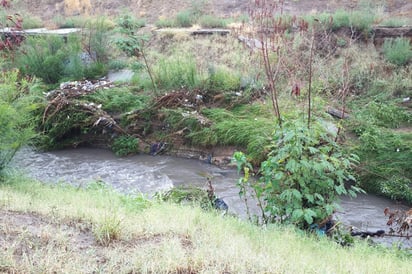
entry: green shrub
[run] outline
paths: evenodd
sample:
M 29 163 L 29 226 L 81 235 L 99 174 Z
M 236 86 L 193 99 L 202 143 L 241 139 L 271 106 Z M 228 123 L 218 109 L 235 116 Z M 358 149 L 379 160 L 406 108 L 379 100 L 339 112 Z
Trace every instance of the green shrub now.
M 128 62 L 126 60 L 118 59 L 113 59 L 115 60 L 110 60 L 108 63 L 108 68 L 111 70 L 117 71 L 128 67 Z
M 403 38 L 399 37 L 401 38 L 390 39 L 386 39 L 383 45 L 383 53 L 385 58 L 390 62 L 398 66 L 403 66 L 409 63 L 412 58 L 412 46 L 409 39 L 407 38 Z
M 174 20 L 169 18 L 162 18 L 157 21 L 156 22 L 155 24 L 157 28 L 170 28 L 175 27 L 175 23 L 176 24 Z
M 112 145 L 111 148 L 114 153 L 119 156 L 125 156 L 133 153 L 137 153 L 139 150 L 138 144 L 139 140 L 136 138 L 129 136 L 120 136 L 114 140 Z
M 110 58 L 111 48 L 110 30 L 112 26 L 108 20 L 102 17 L 95 20 L 91 20 L 87 21 L 84 27 L 82 34 L 82 42 L 83 48 L 81 49 L 91 55 L 93 63 L 95 62 L 98 64 L 106 64 Z
M 71 77 L 66 73 L 78 73 L 82 71 L 78 45 L 80 42 L 78 37 L 72 36 L 68 40 L 68 44 L 65 43 L 61 36 L 48 36 L 46 37 L 28 37 L 23 45 L 20 49 L 19 53 L 16 58 L 17 64 L 22 73 L 39 77 L 46 83 L 49 84 L 57 83 L 65 77 Z M 68 69 L 71 65 L 72 69 Z
M 188 10 L 183 10 L 185 11 L 181 11 L 176 15 L 175 22 L 175 26 L 178 27 L 184 27 L 182 28 L 192 27 L 192 26 L 195 22 L 195 15 L 192 11 Z
M 391 27 L 398 27 L 407 26 L 412 24 L 412 20 L 408 18 L 396 17 L 392 17 L 392 16 L 390 17 L 385 19 L 379 24 L 380 26 Z
M 320 123 L 312 123 L 310 130 L 302 121 L 285 121 L 282 127 L 276 127 L 273 137 L 268 159 L 261 164 L 260 171 L 261 176 L 258 182 L 248 183 L 248 172 L 251 168 L 243 154 L 239 152 L 235 153 L 234 157 L 238 165 L 238 171 L 245 170 L 246 178 L 240 180 L 239 185 L 242 191 L 252 187 L 262 211 L 262 217 L 265 222 L 277 222 L 296 225 L 300 228 L 308 229 L 314 224 L 318 224 L 332 215 L 336 208 L 336 201 L 340 195 L 349 194 L 353 196 L 360 190 L 355 187 L 347 190 L 344 185 L 345 180 L 355 179 L 350 173 L 351 166 L 358 161 L 356 155 L 346 155 L 334 140 Z M 242 195 L 247 195 L 243 191 Z
M 228 23 L 228 21 L 222 18 L 219 18 L 215 16 L 211 15 L 202 15 L 198 20 L 198 22 L 202 27 L 207 28 L 226 28 Z
M 146 24 L 146 20 L 143 18 L 136 18 L 129 14 L 124 14 L 118 18 L 116 22 L 117 26 L 123 29 L 138 29 L 144 27 Z
M 35 124 L 32 113 L 37 110 L 39 106 L 31 95 L 31 89 L 34 85 L 34 83 L 19 78 L 19 72 L 16 70 L 13 71 L 5 72 L 0 72 L 0 127 L 1 131 L 0 138 L 0 174 L 20 147 L 28 143 L 35 135 L 34 130 Z
M 43 27 L 43 23 L 41 19 L 40 18 L 27 15 L 23 15 L 23 19 L 24 18 L 22 25 L 24 30 L 25 29 L 32 29 L 39 28 Z

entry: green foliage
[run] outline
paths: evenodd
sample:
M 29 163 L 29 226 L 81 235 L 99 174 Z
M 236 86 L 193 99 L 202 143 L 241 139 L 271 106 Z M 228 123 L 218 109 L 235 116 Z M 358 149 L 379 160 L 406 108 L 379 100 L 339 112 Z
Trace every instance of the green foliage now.
M 179 89 L 183 88 L 194 89 L 200 87 L 202 81 L 202 76 L 199 71 L 193 56 L 186 54 L 188 55 L 165 57 L 161 59 L 157 62 L 153 68 L 155 79 L 156 84 L 159 88 L 167 90 Z
M 61 37 L 52 35 L 45 37 L 28 37 L 23 45 L 20 49 L 16 62 L 22 73 L 28 75 L 39 77 L 47 84 L 54 84 L 66 79 L 79 79 L 84 77 L 91 78 L 102 75 L 106 73 L 106 67 L 104 64 L 107 58 L 107 47 L 101 31 L 95 30 L 94 32 L 90 32 L 87 37 L 87 49 L 82 49 L 80 37 L 71 34 L 66 41 Z M 84 50 L 87 52 L 80 53 Z
M 383 53 L 386 59 L 390 62 L 398 66 L 403 66 L 409 63 L 412 59 L 412 46 L 409 38 L 398 37 L 400 38 L 390 39 L 386 39 L 383 45 Z
M 195 14 L 190 10 L 184 10 L 177 13 L 175 20 L 175 26 L 178 27 L 183 27 L 183 28 L 187 27 L 191 27 L 195 22 Z
M 356 114 L 356 119 L 363 122 L 355 129 L 358 132 L 362 132 L 363 128 L 372 125 L 380 127 L 391 128 L 397 128 L 404 124 L 412 122 L 412 114 L 404 109 L 405 108 L 400 107 L 393 102 L 378 102 L 372 101 L 365 106 L 360 109 Z
M 149 100 L 149 97 L 145 95 L 137 95 L 131 92 L 129 88 L 125 87 L 116 87 L 118 88 L 104 89 L 100 89 L 95 92 L 90 94 L 84 98 L 98 104 L 102 104 L 102 109 L 108 112 L 115 113 L 122 113 L 134 110 L 142 109 L 146 107 Z
M 71 53 L 67 51 L 62 38 L 57 36 L 49 36 L 47 37 L 28 37 L 25 42 L 17 59 L 17 63 L 22 73 L 39 77 L 46 83 L 50 84 L 60 82 L 58 81 L 64 77 L 64 64 L 69 58 Z
M 211 15 L 205 14 L 206 15 L 202 15 L 198 20 L 199 25 L 205 28 L 226 28 L 228 23 L 228 20 Z
M 154 197 L 161 201 L 166 201 L 175 203 L 180 204 L 188 204 L 200 206 L 201 208 L 208 209 L 212 208 L 211 202 L 208 196 L 206 191 L 198 187 L 176 186 L 169 190 L 164 192 L 157 192 Z
M 240 75 L 235 74 L 224 66 L 217 67 L 217 68 L 212 66 L 208 70 L 209 74 L 207 87 L 209 91 L 215 91 L 219 92 L 230 91 L 236 91 L 240 89 L 240 82 L 241 78 Z
M 160 18 L 155 24 L 157 28 L 171 28 L 175 26 L 175 21 L 173 19 L 167 18 Z
M 114 151 L 117 156 L 125 156 L 133 153 L 137 153 L 139 151 L 139 147 L 138 144 L 139 140 L 137 138 L 129 136 L 120 136 L 114 140 L 112 146 L 111 144 L 111 149 Z
M 117 23 L 120 36 L 116 37 L 114 41 L 118 48 L 126 54 L 131 57 L 138 59 L 142 56 L 146 70 L 147 74 L 149 75 L 152 87 L 157 94 L 157 87 L 155 83 L 153 74 L 146 57 L 145 50 L 145 42 L 149 39 L 148 35 L 137 33 L 137 30 L 142 27 L 142 21 L 137 20 L 128 15 L 125 15 L 119 19 Z
M 410 133 L 401 133 L 391 129 L 410 125 L 412 121 L 412 117 L 411 113 L 390 102 L 381 103 L 371 102 L 365 107 L 358 107 L 359 110 L 355 113 L 354 120 L 350 125 L 358 137 L 358 144 L 352 148 L 360 156 L 361 168 L 357 171 L 360 178 L 361 186 L 368 191 L 384 195 L 391 198 L 406 200 L 412 202 L 412 189 L 410 188 L 412 172 L 412 138 Z
M 27 30 L 28 29 L 32 29 L 39 28 L 43 27 L 43 23 L 41 19 L 37 17 L 29 16 L 31 15 L 24 14 L 23 17 L 24 19 L 22 25 L 23 29 Z
M 282 128 L 276 127 L 273 137 L 271 149 L 267 160 L 263 162 L 260 168 L 261 177 L 257 183 L 251 185 L 256 194 L 257 199 L 264 202 L 262 215 L 266 222 L 278 222 L 296 225 L 301 228 L 309 228 L 311 224 L 320 222 L 333 213 L 336 208 L 336 201 L 339 195 L 349 194 L 353 196 L 360 190 L 355 187 L 347 190 L 344 185 L 345 180 L 355 180 L 350 173 L 351 168 L 357 161 L 357 155 L 345 155 L 342 150 L 321 124 L 314 122 L 309 130 L 301 121 L 286 121 Z
M 122 29 L 129 29 L 131 30 L 141 28 L 145 26 L 146 24 L 146 23 L 145 19 L 141 18 L 136 18 L 129 14 L 125 14 L 121 16 L 120 17 L 117 21 L 117 25 Z
M 138 29 L 144 26 L 144 21 L 134 18 L 129 15 L 124 15 L 117 20 L 117 31 L 120 35 L 114 38 L 114 42 L 120 50 L 121 50 L 129 56 L 139 57 L 144 49 L 144 43 L 150 38 L 146 35 L 141 34 L 137 34 Z
M 32 113 L 37 110 L 39 106 L 35 97 L 31 96 L 32 90 L 34 83 L 23 79 L 18 79 L 19 72 L 16 70 L 13 71 L 5 72 L 0 72 L 0 127 L 1 131 L 0 138 L 0 173 L 9 162 L 20 147 L 28 143 L 35 136 L 34 129 L 34 123 Z
M 363 34 L 366 36 L 370 35 L 371 30 L 374 23 L 377 17 L 374 7 L 369 6 L 365 6 L 352 11 L 342 10 L 336 10 L 333 14 L 327 13 L 323 13 L 318 16 L 317 17 L 323 25 L 327 28 L 335 31 L 342 28 L 351 28 L 358 32 Z
M 106 64 L 109 60 L 111 48 L 110 39 L 110 31 L 111 26 L 106 19 L 102 17 L 96 20 L 91 20 L 87 21 L 85 25 L 82 33 L 83 37 L 82 38 L 83 50 L 87 52 L 92 58 L 95 63 L 100 64 Z
M 412 192 L 411 188 L 412 182 L 409 178 L 405 178 L 404 176 L 397 176 L 395 175 L 391 177 L 390 176 L 389 180 L 381 180 L 379 181 L 381 193 L 386 196 L 393 200 L 399 200 L 406 201 L 410 203 L 412 202 Z
M 83 28 L 87 20 L 86 18 L 79 16 L 66 16 L 56 15 L 56 16 L 52 18 L 53 23 L 59 28 Z
M 110 245 L 109 244 L 115 240 L 119 239 L 119 238 L 121 234 L 121 220 L 116 216 L 117 215 L 113 213 L 109 216 L 105 216 L 104 219 L 93 227 L 93 233 L 96 239 L 99 244 L 106 247 Z
M 72 138 L 76 138 L 80 134 L 84 133 L 88 133 L 92 126 L 94 121 L 92 113 L 88 113 L 84 111 L 79 111 L 75 104 L 71 104 L 68 106 L 64 107 L 55 113 L 54 115 L 48 116 L 43 125 L 43 132 L 44 134 L 43 139 L 38 145 L 45 149 L 53 149 L 66 146 L 65 142 L 73 142 Z
M 126 68 L 128 66 L 127 61 L 119 59 L 109 60 L 108 65 L 109 69 L 112 70 L 117 71 Z
M 412 24 L 412 19 L 410 18 L 400 17 L 396 17 L 390 16 L 390 17 L 385 19 L 381 22 L 379 24 L 380 26 L 391 27 L 400 27 L 407 26 Z
M 203 127 L 199 130 L 194 130 L 187 136 L 193 144 L 206 146 L 209 145 L 231 145 L 246 148 L 248 154 L 254 163 L 260 163 L 266 156 L 265 150 L 270 141 L 270 136 L 273 126 L 273 118 L 263 115 L 268 111 L 259 105 L 255 105 L 245 106 L 236 108 L 231 111 L 217 108 L 213 109 L 203 109 L 201 113 L 213 122 L 210 126 Z M 259 115 L 255 112 L 261 111 Z

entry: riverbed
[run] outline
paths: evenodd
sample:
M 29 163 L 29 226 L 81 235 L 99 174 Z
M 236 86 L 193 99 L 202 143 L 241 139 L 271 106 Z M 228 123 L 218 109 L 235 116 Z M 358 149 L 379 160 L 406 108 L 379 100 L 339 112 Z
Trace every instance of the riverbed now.
M 105 183 L 121 193 L 132 194 L 143 193 L 150 198 L 155 192 L 167 190 L 174 186 L 183 185 L 200 187 L 206 189 L 206 178 L 210 177 L 218 197 L 222 198 L 228 204 L 230 213 L 246 218 L 246 209 L 243 200 L 239 198 L 236 183 L 239 177 L 235 169 L 222 169 L 213 165 L 200 161 L 169 156 L 136 155 L 127 157 L 118 157 L 108 150 L 91 148 L 81 148 L 55 151 L 51 152 L 38 152 L 29 148 L 25 148 L 17 153 L 13 161 L 13 165 L 23 170 L 30 176 L 41 181 L 52 183 L 64 182 L 79 186 L 85 186 L 89 183 L 99 181 Z M 341 207 L 335 215 L 336 219 L 348 226 L 352 226 L 364 231 L 372 231 L 383 230 L 388 231 L 387 222 L 383 212 L 386 207 L 393 209 L 408 209 L 405 205 L 378 196 L 361 194 L 354 198 L 342 197 L 339 203 Z M 382 241 L 388 245 L 392 245 L 398 238 L 386 238 Z M 411 240 L 404 240 L 402 245 L 411 246 Z M 256 210 L 256 205 L 250 205 L 251 210 Z

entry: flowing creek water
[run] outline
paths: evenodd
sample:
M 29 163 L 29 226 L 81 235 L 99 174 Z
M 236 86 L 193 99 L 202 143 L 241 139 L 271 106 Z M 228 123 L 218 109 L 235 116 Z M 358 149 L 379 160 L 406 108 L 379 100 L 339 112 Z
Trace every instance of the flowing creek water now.
M 200 161 L 168 156 L 161 156 L 139 155 L 119 158 L 110 151 L 102 149 L 88 148 L 81 148 L 48 152 L 37 152 L 27 148 L 18 152 L 13 161 L 14 166 L 21 168 L 33 178 L 50 183 L 65 182 L 77 185 L 86 185 L 91 182 L 99 180 L 104 182 L 120 192 L 129 194 L 138 193 L 143 193 L 150 196 L 159 191 L 166 190 L 174 186 L 183 185 L 191 185 L 206 189 L 206 176 L 211 177 L 217 196 L 224 199 L 229 207 L 229 212 L 236 214 L 242 218 L 246 218 L 246 209 L 243 201 L 239 198 L 236 183 L 239 177 L 236 170 L 220 168 Z M 387 221 L 382 211 L 387 207 L 394 209 L 408 209 L 405 206 L 384 198 L 372 195 L 358 195 L 357 198 L 342 197 L 340 203 L 341 208 L 336 214 L 335 218 L 346 225 L 354 226 L 363 231 L 376 231 L 382 229 L 388 232 Z M 384 237 L 386 238 L 378 240 L 386 244 L 390 244 L 394 241 L 399 241 L 398 238 Z M 405 240 L 401 243 L 410 248 L 412 240 Z

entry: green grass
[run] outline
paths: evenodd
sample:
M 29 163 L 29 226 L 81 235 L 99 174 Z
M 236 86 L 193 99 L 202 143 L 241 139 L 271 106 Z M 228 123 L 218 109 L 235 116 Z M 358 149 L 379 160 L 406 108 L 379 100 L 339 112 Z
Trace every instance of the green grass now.
M 102 109 L 108 112 L 113 113 L 124 113 L 129 111 L 142 109 L 146 107 L 149 101 L 149 97 L 144 95 L 138 94 L 134 94 L 129 88 L 125 87 L 116 87 L 118 88 L 104 89 L 100 89 L 84 98 L 93 102 L 97 104 L 102 104 Z
M 197 21 L 199 25 L 205 28 L 226 28 L 229 22 L 229 20 L 227 19 L 217 17 L 212 15 L 206 14 L 204 15 L 202 15 Z
M 398 37 L 400 38 L 392 39 L 386 39 L 383 45 L 383 53 L 386 59 L 390 62 L 398 66 L 403 66 L 409 63 L 412 59 L 412 44 L 410 43 L 410 39 L 408 38 Z
M 270 140 L 270 135 L 273 129 L 274 122 L 269 110 L 263 106 L 258 104 L 248 106 L 244 106 L 236 108 L 231 111 L 217 108 L 213 109 L 203 109 L 202 114 L 213 122 L 212 124 L 192 132 L 188 136 L 193 144 L 205 146 L 228 145 L 236 146 L 241 148 L 245 148 L 253 163 L 258 163 L 263 160 L 266 154 L 265 150 Z
M 26 273 L 52 272 L 71 273 L 92 272 L 96 270 L 107 273 L 127 273 L 131 272 L 144 273 L 221 273 L 225 272 L 234 273 L 407 273 L 410 269 L 410 257 L 398 251 L 369 246 L 364 243 L 356 243 L 351 247 L 344 248 L 324 238 L 319 239 L 297 232 L 290 228 L 274 226 L 261 228 L 233 217 L 225 217 L 190 206 L 148 202 L 140 198 L 119 195 L 98 185 L 85 189 L 81 189 L 65 186 L 50 186 L 20 178 L 14 178 L 0 184 L 0 210 L 3 217 L 0 232 L 7 246 L 0 254 L 0 264 L 2 271 Z M 110 242 L 105 242 L 100 240 L 103 235 L 110 235 Z

